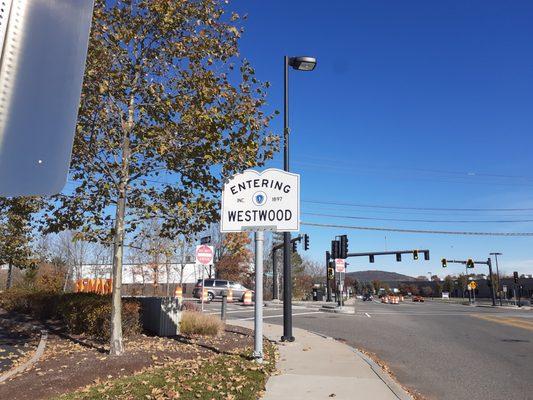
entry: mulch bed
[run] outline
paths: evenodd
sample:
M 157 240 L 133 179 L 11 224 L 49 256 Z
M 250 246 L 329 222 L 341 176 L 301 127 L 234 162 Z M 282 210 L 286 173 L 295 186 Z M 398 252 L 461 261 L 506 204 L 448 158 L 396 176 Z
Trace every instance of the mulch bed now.
M 79 336 L 70 336 L 53 324 L 48 326 L 50 332 L 47 346 L 42 358 L 32 367 L 0 385 L 0 399 L 23 400 L 47 399 L 93 384 L 119 377 L 128 376 L 155 366 L 163 365 L 173 360 L 191 360 L 200 357 L 211 357 L 221 354 L 239 354 L 246 348 L 253 347 L 253 337 L 251 331 L 240 327 L 228 326 L 219 337 L 184 337 L 164 338 L 142 335 L 133 338 L 125 339 L 125 353 L 120 356 L 111 356 L 107 354 L 107 344 L 91 341 Z

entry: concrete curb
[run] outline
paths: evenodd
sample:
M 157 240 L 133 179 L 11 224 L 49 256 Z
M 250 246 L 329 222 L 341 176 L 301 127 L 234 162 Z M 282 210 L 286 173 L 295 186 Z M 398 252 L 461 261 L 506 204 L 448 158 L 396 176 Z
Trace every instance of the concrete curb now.
M 335 313 L 342 314 L 351 314 L 351 315 L 355 314 L 355 307 L 346 307 L 342 308 L 332 307 L 328 307 L 322 306 L 319 310 L 323 312 Z
M 41 330 L 41 338 L 34 355 L 26 363 L 22 364 L 0 376 L 0 383 L 1 383 L 9 379 L 13 376 L 17 374 L 22 372 L 34 364 L 40 359 L 43 354 L 45 349 L 48 336 L 48 332 L 45 330 Z
M 372 370 L 383 382 L 399 400 L 413 400 L 413 397 L 399 384 L 393 379 L 375 362 L 369 357 L 357 349 L 343 342 L 337 341 L 347 347 L 363 360 L 370 366 Z M 316 335 L 329 340 L 336 340 L 329 336 L 319 333 L 312 331 L 307 331 Z
M 477 307 L 487 308 L 500 309 L 510 310 L 521 311 L 529 311 L 531 310 L 531 306 L 520 306 L 522 307 L 514 306 L 502 306 L 496 305 L 498 306 L 486 305 L 480 304 L 478 305 L 474 305 Z

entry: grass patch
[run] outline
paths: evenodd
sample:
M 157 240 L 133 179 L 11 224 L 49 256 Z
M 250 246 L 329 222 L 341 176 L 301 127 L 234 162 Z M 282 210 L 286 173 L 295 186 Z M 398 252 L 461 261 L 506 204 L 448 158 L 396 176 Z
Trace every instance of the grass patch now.
M 219 318 L 215 316 L 192 311 L 183 311 L 182 318 L 180 324 L 180 332 L 184 335 L 210 335 L 214 336 L 219 334 L 222 330 L 224 326 L 223 322 Z
M 78 391 L 60 396 L 55 400 L 144 399 L 162 400 L 166 399 L 223 400 L 247 400 L 256 399 L 261 396 L 268 378 L 275 369 L 275 347 L 268 342 L 265 346 L 265 362 L 262 366 L 250 359 L 251 351 L 237 355 L 217 355 L 209 358 L 175 362 L 134 375 L 91 386 Z

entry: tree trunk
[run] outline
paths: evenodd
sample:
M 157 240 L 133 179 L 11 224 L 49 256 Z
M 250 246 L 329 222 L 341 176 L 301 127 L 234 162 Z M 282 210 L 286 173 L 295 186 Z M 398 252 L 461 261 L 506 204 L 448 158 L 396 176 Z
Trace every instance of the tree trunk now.
M 111 316 L 111 327 L 110 350 L 110 355 L 121 355 L 124 350 L 123 344 L 121 310 L 122 310 L 121 297 L 122 274 L 123 260 L 123 248 L 125 232 L 125 215 L 127 195 L 127 188 L 129 177 L 130 145 L 130 134 L 133 127 L 133 120 L 134 116 L 133 111 L 134 99 L 133 94 L 130 99 L 128 121 L 128 125 L 123 139 L 122 148 L 121 172 L 118 190 L 118 197 L 116 211 L 114 243 L 113 274 L 112 307 Z
M 6 283 L 6 289 L 10 289 L 12 287 L 13 281 L 13 266 L 11 261 L 9 261 L 8 267 L 8 271 Z
M 63 287 L 63 292 L 66 293 L 70 276 L 70 272 L 72 268 L 71 269 L 70 263 L 67 267 L 66 273 L 65 275 L 65 279 Z
M 123 252 L 124 230 L 124 223 L 126 199 L 126 186 L 125 182 L 121 182 L 120 186 L 118 204 L 117 202 L 115 229 L 114 246 L 113 271 L 112 309 L 111 314 L 111 328 L 110 351 L 110 355 L 120 355 L 124 352 L 122 333 L 121 304 L 121 293 L 122 271 Z

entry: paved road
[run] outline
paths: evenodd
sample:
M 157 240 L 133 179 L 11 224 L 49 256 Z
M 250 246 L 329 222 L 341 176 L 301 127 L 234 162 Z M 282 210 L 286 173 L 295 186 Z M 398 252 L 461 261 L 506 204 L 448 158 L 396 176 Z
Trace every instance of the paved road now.
M 430 302 L 422 303 L 407 302 L 397 305 L 391 305 L 374 302 L 356 302 L 356 315 L 346 315 L 323 313 L 312 307 L 295 307 L 293 311 L 293 322 L 295 326 L 342 339 L 353 346 L 373 353 L 386 363 L 402 384 L 430 399 L 467 399 L 474 400 L 507 399 L 533 399 L 533 312 L 496 309 Z M 229 318 L 253 319 L 253 307 L 245 308 L 239 305 L 230 305 Z M 282 307 L 266 307 L 264 312 L 267 322 L 282 324 Z M 207 312 L 219 312 L 220 302 L 207 306 Z

